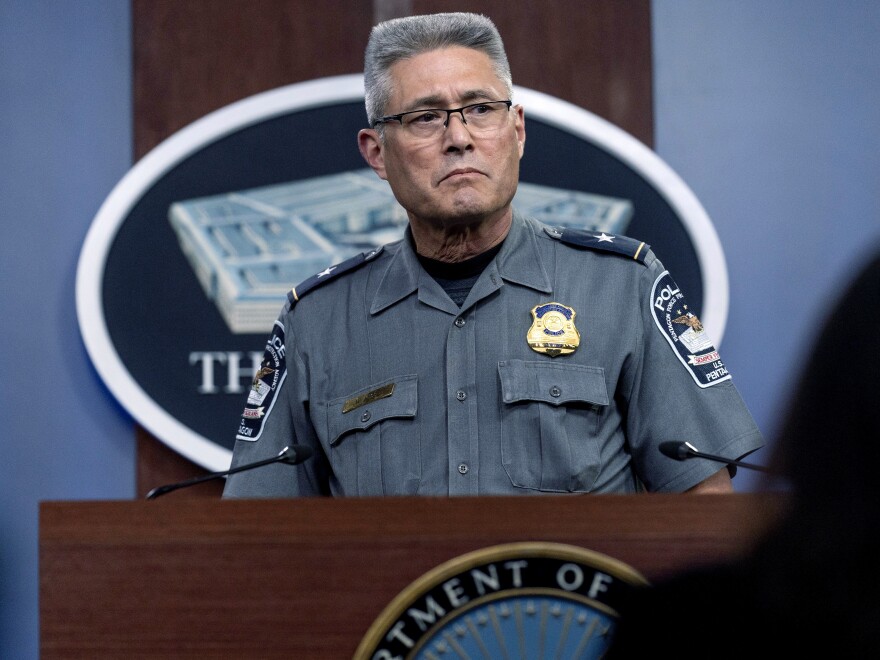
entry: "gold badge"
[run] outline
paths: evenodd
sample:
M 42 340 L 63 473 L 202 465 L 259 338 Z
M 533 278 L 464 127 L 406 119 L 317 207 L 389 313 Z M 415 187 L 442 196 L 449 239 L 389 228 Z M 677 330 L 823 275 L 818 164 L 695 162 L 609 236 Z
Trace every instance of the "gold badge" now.
M 557 302 L 550 302 L 534 307 L 531 311 L 533 322 L 527 334 L 527 340 L 530 347 L 537 352 L 546 354 L 552 357 L 573 353 L 580 344 L 580 335 L 574 324 L 576 313 L 573 309 Z

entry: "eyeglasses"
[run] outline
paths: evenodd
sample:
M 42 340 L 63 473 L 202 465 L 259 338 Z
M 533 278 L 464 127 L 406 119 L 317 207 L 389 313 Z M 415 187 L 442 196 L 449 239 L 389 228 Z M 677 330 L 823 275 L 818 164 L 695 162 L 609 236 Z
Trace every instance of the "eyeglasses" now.
M 415 138 L 429 138 L 436 137 L 447 127 L 453 113 L 460 113 L 462 121 L 472 134 L 487 134 L 502 128 L 508 115 L 508 111 L 512 104 L 512 100 L 501 100 L 476 103 L 453 109 L 421 109 L 382 117 L 373 122 L 373 128 L 379 124 L 398 122 L 407 134 Z

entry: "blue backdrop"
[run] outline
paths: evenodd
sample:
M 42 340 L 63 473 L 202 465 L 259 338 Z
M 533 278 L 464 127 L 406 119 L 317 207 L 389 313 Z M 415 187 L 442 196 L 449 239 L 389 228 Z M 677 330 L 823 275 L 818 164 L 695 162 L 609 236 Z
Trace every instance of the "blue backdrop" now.
M 822 316 L 862 259 L 880 241 L 880 61 L 873 52 L 880 29 L 880 4 L 872 0 L 739 0 L 655 0 L 653 6 L 656 151 L 692 188 L 714 221 L 726 254 L 731 283 L 730 317 L 720 351 L 763 431 L 772 437 L 787 395 Z M 0 244 L 0 318 L 2 322 L 0 409 L 4 421 L 0 458 L 0 658 L 38 658 L 37 510 L 40 500 L 125 499 L 135 495 L 135 449 L 133 423 L 99 381 L 81 343 L 74 308 L 74 276 L 82 240 L 103 199 L 131 165 L 131 33 L 129 3 L 119 0 L 84 0 L 66 4 L 51 0 L 4 0 L 0 5 L 0 219 L 7 234 Z M 742 470 L 734 483 L 739 491 L 756 488 L 756 479 Z

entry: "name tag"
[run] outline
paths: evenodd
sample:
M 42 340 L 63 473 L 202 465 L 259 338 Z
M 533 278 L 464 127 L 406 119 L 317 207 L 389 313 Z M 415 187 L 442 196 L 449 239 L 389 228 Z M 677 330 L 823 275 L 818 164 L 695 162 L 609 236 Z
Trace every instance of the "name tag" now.
M 391 383 L 357 396 L 347 400 L 342 407 L 343 414 L 351 411 L 369 403 L 380 399 L 389 397 L 393 394 L 395 385 L 394 383 Z

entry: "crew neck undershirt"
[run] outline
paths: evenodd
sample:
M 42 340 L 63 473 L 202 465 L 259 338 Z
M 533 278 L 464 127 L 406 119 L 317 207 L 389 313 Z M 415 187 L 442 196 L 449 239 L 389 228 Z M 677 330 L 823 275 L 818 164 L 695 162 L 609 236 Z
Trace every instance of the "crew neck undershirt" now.
M 497 254 L 502 246 L 503 242 L 482 253 L 464 261 L 452 263 L 440 261 L 417 254 L 419 261 L 428 274 L 432 276 L 457 306 L 461 307 L 473 286 L 485 268 Z

